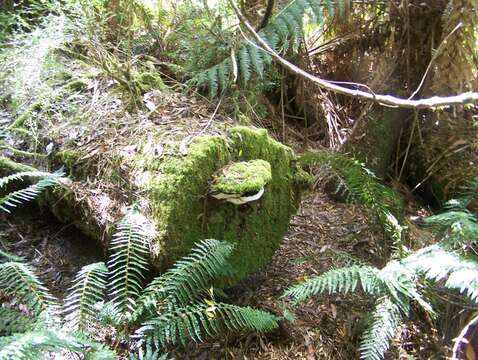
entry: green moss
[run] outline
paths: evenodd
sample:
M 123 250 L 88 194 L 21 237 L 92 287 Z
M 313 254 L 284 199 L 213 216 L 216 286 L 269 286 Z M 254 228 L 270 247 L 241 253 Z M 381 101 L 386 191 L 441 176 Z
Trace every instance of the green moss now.
M 152 72 L 142 72 L 135 75 L 134 80 L 142 91 L 145 92 L 155 89 L 161 90 L 162 91 L 166 90 L 166 86 L 163 81 L 161 77 L 158 73 Z
M 266 131 L 247 127 L 237 127 L 230 130 L 229 138 L 218 136 L 206 136 L 198 138 L 190 145 L 186 156 L 173 156 L 168 158 L 154 159 L 137 158 L 138 164 L 142 164 L 143 170 L 151 173 L 150 180 L 144 189 L 149 199 L 153 217 L 157 222 L 159 234 L 154 247 L 156 264 L 161 268 L 167 267 L 179 257 L 187 253 L 194 243 L 201 239 L 212 238 L 226 240 L 236 244 L 236 254 L 231 260 L 237 271 L 233 281 L 241 278 L 269 262 L 287 230 L 290 218 L 295 212 L 299 203 L 303 172 L 297 167 L 294 154 L 291 149 L 275 141 L 268 136 Z M 270 176 L 265 176 L 268 182 L 265 193 L 260 200 L 240 206 L 216 200 L 208 196 L 214 174 L 231 162 L 247 162 L 262 166 L 264 174 L 268 172 L 264 163 L 270 164 Z
M 14 122 L 7 129 L 20 128 L 24 127 L 25 123 L 30 119 L 35 111 L 40 111 L 44 103 L 40 100 L 33 103 L 29 108 L 16 118 Z
M 82 155 L 80 151 L 69 149 L 65 149 L 54 154 L 53 159 L 53 165 L 64 166 L 67 168 L 69 175 L 77 175 L 81 174 L 81 170 L 85 170 L 79 168 L 80 172 L 76 171 L 76 166 L 78 162 Z
M 66 89 L 74 91 L 81 91 L 86 89 L 88 85 L 87 86 L 87 82 L 83 79 L 75 79 L 71 81 L 70 81 L 63 86 Z
M 12 174 L 18 172 L 32 171 L 36 171 L 36 169 L 30 166 L 24 164 L 18 163 L 6 157 L 0 156 L 0 176 L 4 176 Z
M 270 164 L 266 161 L 258 159 L 259 160 L 246 161 L 234 163 L 225 167 L 212 186 L 212 190 L 216 192 L 231 194 L 242 194 L 250 192 L 257 192 L 269 182 L 270 182 L 272 177 Z

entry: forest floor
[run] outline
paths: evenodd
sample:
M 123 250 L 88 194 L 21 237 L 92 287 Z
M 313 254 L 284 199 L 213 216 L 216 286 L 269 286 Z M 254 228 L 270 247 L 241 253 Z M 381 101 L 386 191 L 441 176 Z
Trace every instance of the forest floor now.
M 390 241 L 385 238 L 379 225 L 373 225 L 373 215 L 363 207 L 337 202 L 318 190 L 305 197 L 280 248 L 269 265 L 252 275 L 235 287 L 226 291 L 230 302 L 261 308 L 280 315 L 285 304 L 280 297 L 285 289 L 307 278 L 352 261 L 361 261 L 380 267 L 384 265 L 390 254 Z M 198 345 L 191 344 L 187 349 L 171 349 L 170 354 L 177 359 L 357 359 L 360 338 L 368 314 L 374 304 L 358 293 L 346 295 L 317 296 L 293 309 L 296 318 L 294 322 L 283 321 L 279 330 L 270 334 L 233 335 Z M 61 296 L 68 287 L 76 271 L 82 266 L 98 259 L 97 248 L 93 242 L 82 235 L 72 226 L 57 223 L 52 217 L 41 215 L 28 211 L 24 216 L 10 216 L 1 221 L 0 230 L 7 234 L 5 248 L 31 262 L 48 286 L 57 295 Z M 424 315 L 416 311 L 401 329 L 387 358 L 392 359 L 442 359 L 446 351 L 432 321 L 424 321 Z

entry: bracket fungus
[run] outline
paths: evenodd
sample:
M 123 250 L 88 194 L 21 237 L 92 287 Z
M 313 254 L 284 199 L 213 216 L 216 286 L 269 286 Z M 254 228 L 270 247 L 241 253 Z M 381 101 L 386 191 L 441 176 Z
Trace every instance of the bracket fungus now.
M 265 192 L 264 187 L 272 180 L 271 168 L 270 164 L 265 160 L 257 159 L 256 160 L 236 162 L 226 166 L 219 171 L 219 175 L 215 178 L 211 187 L 210 195 L 217 199 L 226 201 L 236 205 L 240 205 L 259 200 Z

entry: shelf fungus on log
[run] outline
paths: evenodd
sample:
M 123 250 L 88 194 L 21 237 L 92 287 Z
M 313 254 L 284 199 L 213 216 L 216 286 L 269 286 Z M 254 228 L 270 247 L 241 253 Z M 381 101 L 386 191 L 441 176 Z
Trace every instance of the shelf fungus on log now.
M 259 200 L 264 194 L 266 184 L 270 182 L 272 178 L 271 169 L 271 165 L 266 161 L 259 159 L 248 161 L 236 162 L 226 166 L 219 171 L 219 175 L 215 177 L 211 188 L 210 195 L 216 199 L 227 201 L 235 205 L 241 205 Z
M 268 263 L 279 246 L 288 228 L 291 217 L 297 211 L 302 190 L 309 186 L 307 175 L 301 168 L 292 149 L 272 139 L 265 130 L 244 126 L 238 126 L 227 129 L 217 129 L 211 134 L 196 137 L 189 142 L 186 153 L 179 151 L 181 140 L 187 136 L 187 132 L 178 130 L 167 134 L 160 128 L 135 140 L 135 150 L 108 160 L 112 165 L 99 171 L 92 163 L 88 168 L 79 159 L 83 158 L 80 149 L 77 155 L 63 152 L 67 159 L 57 155 L 58 163 L 52 166 L 65 165 L 75 185 L 88 185 L 88 169 L 95 171 L 103 188 L 110 192 L 80 187 L 81 193 L 87 200 L 80 200 L 74 191 L 49 194 L 46 204 L 58 218 L 67 223 L 72 223 L 106 246 L 122 205 L 128 205 L 127 201 L 137 202 L 154 225 L 156 235 L 151 244 L 150 262 L 159 270 L 165 270 L 179 258 L 189 252 L 196 242 L 210 238 L 228 241 L 235 244 L 235 251 L 230 260 L 235 271 L 223 284 L 232 284 Z M 212 198 L 211 190 L 216 197 L 226 196 L 225 201 Z M 109 198 L 110 202 L 103 201 L 109 193 L 118 196 Z M 160 152 L 153 150 L 160 147 L 164 150 Z M 92 217 L 102 221 L 90 221 Z

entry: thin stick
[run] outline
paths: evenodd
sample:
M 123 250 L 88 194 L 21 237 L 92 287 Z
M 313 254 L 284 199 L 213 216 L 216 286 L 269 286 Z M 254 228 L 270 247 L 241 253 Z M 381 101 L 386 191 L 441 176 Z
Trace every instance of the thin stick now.
M 454 343 L 453 350 L 453 354 L 451 360 L 459 360 L 458 354 L 462 343 L 468 343 L 468 341 L 466 338 L 466 336 L 470 328 L 475 325 L 478 324 L 478 315 L 477 315 L 463 328 L 459 335 L 456 339 Z
M 449 39 L 458 29 L 462 27 L 463 23 L 459 23 L 443 40 L 433 55 L 422 78 L 420 83 L 417 88 L 411 95 L 408 99 L 412 99 L 420 90 L 424 83 L 433 64 L 440 54 L 447 43 Z
M 308 73 L 295 65 L 284 59 L 271 48 L 252 27 L 236 6 L 233 1 L 229 1 L 240 21 L 250 32 L 260 46 L 246 38 L 249 43 L 268 53 L 282 65 L 287 69 L 296 74 L 315 83 L 320 87 L 329 91 L 349 96 L 357 97 L 372 101 L 381 105 L 386 106 L 408 108 L 412 109 L 442 107 L 472 103 L 478 103 L 478 93 L 474 92 L 469 92 L 447 97 L 434 96 L 430 98 L 426 98 L 417 100 L 412 100 L 399 98 L 389 95 L 373 94 L 359 90 L 350 89 L 337 85 Z

